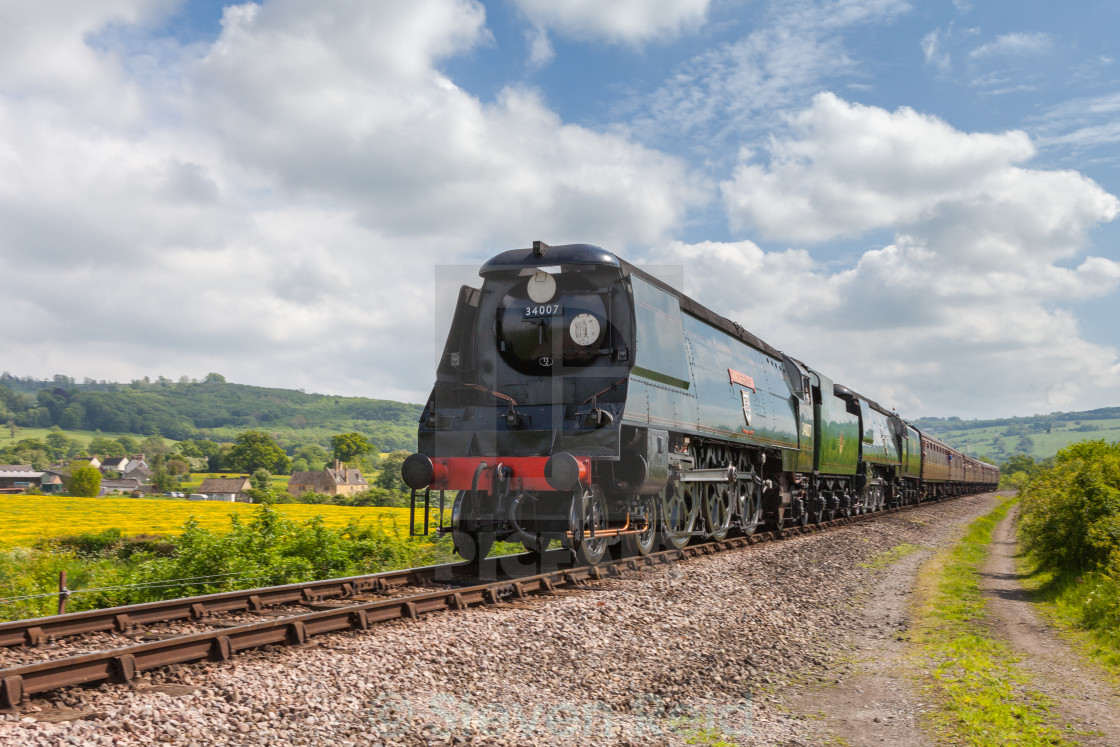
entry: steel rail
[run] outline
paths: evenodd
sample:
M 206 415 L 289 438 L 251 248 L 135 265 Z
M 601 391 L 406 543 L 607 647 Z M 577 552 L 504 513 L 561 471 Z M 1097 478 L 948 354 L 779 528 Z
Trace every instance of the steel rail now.
M 140 626 L 182 620 L 200 621 L 220 613 L 258 611 L 275 606 L 314 603 L 366 593 L 383 592 L 399 586 L 428 585 L 438 580 L 449 581 L 464 577 L 463 568 L 469 568 L 469 564 L 461 562 L 382 572 L 372 574 L 241 590 L 34 618 L 0 623 L 0 647 L 42 644 L 59 638 L 98 632 L 126 632 Z
M 756 544 L 820 531 L 929 505 L 916 504 L 812 524 L 697 544 L 638 557 L 621 558 L 596 565 L 560 569 L 541 574 L 496 579 L 483 583 L 372 601 L 357 601 L 327 609 L 74 656 L 0 670 L 0 711 L 16 710 L 23 698 L 70 686 L 109 682 L 132 684 L 140 672 L 170 665 L 204 660 L 225 661 L 237 652 L 272 645 L 305 646 L 311 636 L 346 630 L 368 630 L 372 624 L 388 620 L 417 618 L 426 613 L 497 604 L 508 598 L 522 598 L 531 594 L 550 593 L 558 587 L 579 585 L 587 581 L 619 576 L 626 571 L 748 547 Z M 460 563 L 383 573 L 354 579 L 408 578 L 410 573 L 450 568 L 472 568 L 472 564 Z M 276 599 L 296 591 L 302 595 L 303 584 L 252 590 L 256 595 L 271 591 Z M 142 619 L 134 607 L 119 607 L 118 612 L 137 622 Z M 336 579 L 319 583 L 340 588 L 353 579 Z M 194 599 L 208 599 L 247 594 L 251 592 L 233 592 Z

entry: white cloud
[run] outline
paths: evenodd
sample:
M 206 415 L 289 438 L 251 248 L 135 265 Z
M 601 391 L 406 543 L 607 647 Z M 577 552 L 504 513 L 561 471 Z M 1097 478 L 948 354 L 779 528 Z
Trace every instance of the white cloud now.
M 680 66 L 645 103 L 647 113 L 638 119 L 637 126 L 650 133 L 668 132 L 674 138 L 685 132 L 704 144 L 722 143 L 728 139 L 740 140 L 773 125 L 783 112 L 804 104 L 807 93 L 818 91 L 826 81 L 861 75 L 861 64 L 848 53 L 843 34 L 860 25 L 887 24 L 911 8 L 904 0 L 847 0 L 843 2 L 817 2 L 811 0 L 771 3 L 760 26 L 739 40 L 706 51 Z
M 993 415 L 1095 406 L 1120 396 L 1117 350 L 1083 340 L 1075 318 L 1062 304 L 1113 293 L 1120 284 L 1120 263 L 1103 257 L 1083 256 L 1089 230 L 1120 213 L 1120 201 L 1077 172 L 1023 169 L 1034 150 L 1023 133 L 963 133 L 936 119 L 904 108 L 894 112 L 851 104 L 824 93 L 793 120 L 790 136 L 771 140 L 769 164 L 761 165 L 748 152 L 734 179 L 723 185 L 732 219 L 742 229 L 793 241 L 817 241 L 879 228 L 896 233 L 890 246 L 865 252 L 854 266 L 839 269 L 821 264 L 804 250 L 765 252 L 748 240 L 732 244 L 665 244 L 651 255 L 651 262 L 682 261 L 689 270 L 690 290 L 774 345 L 801 356 L 827 373 L 909 414 L 921 415 L 934 405 L 942 411 Z
M 544 66 L 555 57 L 555 52 L 546 30 L 538 26 L 533 26 L 527 33 L 526 37 L 530 50 L 529 62 L 531 66 L 539 68 Z
M 993 41 L 976 48 L 970 53 L 970 57 L 976 59 L 1000 56 L 1023 56 L 1036 55 L 1050 50 L 1054 44 L 1048 34 L 1039 32 L 1033 33 L 1016 32 L 999 36 Z
M 60 0 L 56 2 L 8 2 L 0 13 L 0 96 L 29 97 L 80 112 L 97 120 L 117 123 L 133 120 L 141 114 L 140 92 L 124 77 L 121 59 L 115 51 L 91 47 L 90 37 L 114 25 L 140 25 L 158 20 L 171 9 L 176 0 L 108 0 L 92 3 L 81 0 Z
M 199 375 L 218 370 L 233 380 L 414 400 L 425 397 L 433 355 L 433 265 L 470 261 L 541 238 L 552 243 L 593 240 L 618 246 L 661 240 L 707 192 L 682 163 L 616 134 L 565 124 L 532 89 L 508 89 L 486 104 L 461 89 L 437 66 L 488 41 L 483 8 L 472 0 L 422 0 L 372 5 L 362 0 L 305 3 L 278 0 L 227 7 L 220 36 L 208 48 L 184 50 L 158 82 L 133 76 L 118 52 L 88 46 L 111 23 L 145 23 L 141 3 L 55 21 L 76 62 L 93 70 L 85 91 L 67 89 L 65 71 L 48 80 L 26 77 L 0 91 L 0 260 L 13 286 L 42 289 L 14 306 L 2 337 L 6 367 L 14 372 L 124 379 L 157 373 Z M 128 117 L 101 116 L 72 102 L 94 102 L 123 91 L 133 96 L 110 104 L 129 107 Z M 51 20 L 44 15 L 24 19 L 30 33 L 51 37 Z
M 941 29 L 935 29 L 922 38 L 920 44 L 926 63 L 931 64 L 943 71 L 947 71 L 951 64 L 951 59 L 950 55 L 943 47 L 943 41 Z
M 1009 252 L 1039 252 L 1065 257 L 1084 240 L 1085 232 L 1099 221 L 1112 219 L 1118 210 L 1116 199 L 1076 172 L 1034 171 L 1018 167 L 1035 154 L 1027 134 L 1016 131 L 999 134 L 959 132 L 941 120 L 904 107 L 894 112 L 844 102 L 831 93 L 816 96 L 811 107 L 791 118 L 791 136 L 772 139 L 768 147 L 769 163 L 761 163 L 753 153 L 745 153 L 732 178 L 721 185 L 732 225 L 738 231 L 755 231 L 772 238 L 816 242 L 885 227 L 916 231 L 940 240 L 944 251 L 959 254 L 953 247 L 961 230 L 984 235 L 985 259 L 1006 259 Z M 1024 242 L 1024 235 L 1042 242 Z
M 1093 97 L 1079 97 L 1060 103 L 1034 119 L 1038 143 L 1043 147 L 1069 147 L 1075 149 L 1084 149 L 1111 145 L 1120 142 L 1120 93 Z
M 297 11 L 303 4 L 283 2 L 227 16 L 224 35 L 201 63 L 196 84 L 209 117 L 232 156 L 257 169 L 293 194 L 320 195 L 352 205 L 362 223 L 405 235 L 422 235 L 434 229 L 463 241 L 540 233 L 556 236 L 576 225 L 605 241 L 649 241 L 682 220 L 684 209 L 701 195 L 680 162 L 634 144 L 625 137 L 565 124 L 529 89 L 506 89 L 489 106 L 462 90 L 432 67 L 441 54 L 482 35 L 474 4 L 428 1 L 448 15 L 438 21 L 431 7 L 416 15 L 398 11 L 399 19 L 366 12 L 362 4 L 308 17 Z M 423 38 L 439 27 L 459 42 L 433 40 L 405 44 L 414 27 Z M 390 43 L 410 47 L 411 61 L 382 48 Z M 287 14 L 298 14 L 298 25 Z
M 598 0 L 512 0 L 537 29 L 549 29 L 563 35 L 579 39 L 599 39 L 630 44 L 639 44 L 653 39 L 668 38 L 699 27 L 706 19 L 710 0 L 612 0 L 605 2 Z

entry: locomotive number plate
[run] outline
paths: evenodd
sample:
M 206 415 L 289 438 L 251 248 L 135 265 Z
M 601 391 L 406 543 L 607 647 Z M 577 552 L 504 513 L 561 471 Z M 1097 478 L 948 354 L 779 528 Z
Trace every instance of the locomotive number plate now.
M 524 307 L 523 318 L 535 318 L 557 316 L 564 314 L 564 310 L 562 304 L 541 304 L 543 305 L 529 306 Z

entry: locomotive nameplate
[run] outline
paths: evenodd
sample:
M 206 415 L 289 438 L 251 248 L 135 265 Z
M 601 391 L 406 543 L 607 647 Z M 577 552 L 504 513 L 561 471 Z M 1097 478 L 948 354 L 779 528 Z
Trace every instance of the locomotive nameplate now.
M 557 316 L 563 315 L 564 311 L 562 304 L 541 304 L 543 305 L 529 306 L 524 307 L 523 318 L 537 318 Z
M 729 376 L 731 384 L 738 384 L 751 389 L 757 392 L 753 378 L 748 375 L 733 369 L 728 369 Z

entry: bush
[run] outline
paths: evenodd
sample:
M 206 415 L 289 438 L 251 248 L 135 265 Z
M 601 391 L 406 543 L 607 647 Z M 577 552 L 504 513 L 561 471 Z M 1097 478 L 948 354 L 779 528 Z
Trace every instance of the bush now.
M 59 548 L 72 551 L 80 555 L 93 555 L 101 553 L 107 549 L 115 546 L 121 542 L 122 534 L 120 528 L 108 528 L 98 532 L 58 537 L 52 543 Z
M 1021 491 L 1022 502 L 1021 533 L 1025 547 L 1044 567 L 1051 570 L 1104 571 L 1111 568 L 1120 571 L 1120 443 L 1108 444 L 1101 440 L 1076 443 L 1059 452 L 1052 467 L 1040 471 L 1030 478 Z
M 75 591 L 68 604 L 68 612 L 217 592 L 368 573 L 451 560 L 448 540 L 433 545 L 429 539 L 407 537 L 407 529 L 384 529 L 351 523 L 340 529 L 327 528 L 320 516 L 304 522 L 292 521 L 267 504 L 260 506 L 248 523 L 231 514 L 231 530 L 222 534 L 202 528 L 193 518 L 184 523 L 182 534 L 168 538 L 150 535 L 122 538 L 120 529 L 64 537 L 41 543 L 34 549 L 0 550 L 0 619 L 18 619 L 55 613 L 59 571 L 68 571 L 68 587 Z
M 1067 616 L 1078 625 L 1093 631 L 1104 649 L 1120 653 L 1120 551 L 1120 443 L 1107 444 L 1099 440 L 1074 444 L 1059 452 L 1052 465 L 1035 473 L 1021 490 L 1022 508 L 1019 533 L 1024 547 L 1049 581 L 1042 589 L 1043 596 L 1055 601 L 1060 609 L 1071 611 Z

